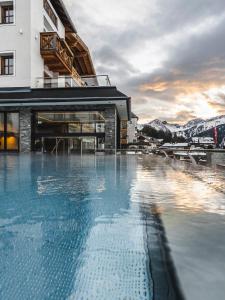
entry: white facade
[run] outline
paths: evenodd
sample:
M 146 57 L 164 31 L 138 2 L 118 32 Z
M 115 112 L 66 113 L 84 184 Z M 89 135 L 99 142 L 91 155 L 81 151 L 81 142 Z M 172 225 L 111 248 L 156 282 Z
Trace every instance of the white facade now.
M 133 114 L 132 113 L 131 119 L 132 120 L 128 121 L 127 128 L 127 136 L 128 136 L 127 140 L 128 144 L 132 143 L 136 143 L 137 141 L 137 135 L 138 117 Z
M 58 19 L 58 27 L 56 28 L 48 14 L 45 10 L 43 4 L 43 0 L 15 0 L 11 1 L 5 0 L 0 0 L 0 8 L 8 4 L 13 5 L 14 13 L 14 21 L 10 24 L 0 24 L 0 58 L 10 54 L 13 55 L 14 65 L 13 74 L 5 75 L 0 72 L 0 88 L 23 87 L 36 87 L 37 79 L 44 76 L 44 71 L 49 72 L 44 66 L 44 62 L 40 53 L 40 33 L 46 31 L 52 31 L 57 32 L 60 38 L 65 38 L 65 29 L 57 14 L 49 1 L 49 3 Z

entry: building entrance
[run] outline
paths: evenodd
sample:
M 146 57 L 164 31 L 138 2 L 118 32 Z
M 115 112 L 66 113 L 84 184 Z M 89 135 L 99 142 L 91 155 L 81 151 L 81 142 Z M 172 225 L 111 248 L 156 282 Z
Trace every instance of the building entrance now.
M 41 149 L 43 153 L 60 154 L 88 154 L 95 153 L 97 148 L 97 141 L 96 137 L 71 137 L 43 137 L 41 143 Z

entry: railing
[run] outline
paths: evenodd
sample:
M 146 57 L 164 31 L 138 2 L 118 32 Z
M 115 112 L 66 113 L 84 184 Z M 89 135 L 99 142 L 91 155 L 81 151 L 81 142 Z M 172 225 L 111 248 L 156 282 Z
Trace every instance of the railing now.
M 42 34 L 41 32 L 40 47 L 41 53 L 43 57 L 51 52 L 52 52 L 58 55 L 58 56 L 66 67 L 72 74 L 73 62 L 74 57 L 72 52 L 68 46 L 63 39 L 60 39 L 60 38 L 56 32 L 43 32 Z
M 100 81 L 98 78 L 109 77 L 106 75 L 100 75 L 84 77 L 80 77 L 80 76 L 75 69 L 76 68 L 72 68 L 72 76 L 61 76 L 54 78 L 44 77 L 40 77 L 36 79 L 35 87 L 38 88 L 63 88 L 84 87 L 92 87 L 109 86 L 109 84 L 106 85 L 106 81 L 104 80 Z M 89 80 L 86 79 L 88 78 Z
M 81 76 L 81 77 L 84 82 L 86 86 L 111 86 L 111 83 L 108 75 L 92 75 L 88 76 Z
M 69 88 L 78 87 L 82 86 L 79 81 L 74 80 L 72 77 L 62 76 L 60 76 L 56 78 L 52 78 L 46 77 L 47 78 L 41 77 L 37 78 L 35 84 L 35 88 Z
M 43 2 L 44 8 L 45 10 L 53 23 L 56 27 L 57 29 L 58 27 L 58 21 L 57 17 L 54 12 L 47 0 L 44 0 L 44 4 Z

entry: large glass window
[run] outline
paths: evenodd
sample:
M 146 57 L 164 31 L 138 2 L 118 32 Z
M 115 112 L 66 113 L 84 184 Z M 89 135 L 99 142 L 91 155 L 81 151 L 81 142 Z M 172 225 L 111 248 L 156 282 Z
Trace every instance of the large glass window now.
M 0 113 L 0 150 L 4 150 L 5 146 L 5 137 L 4 132 L 5 134 L 4 125 L 4 113 Z
M 63 136 L 75 133 L 105 133 L 105 120 L 101 112 L 95 111 L 91 112 L 90 111 L 86 112 L 41 112 L 37 113 L 37 121 L 36 134 L 46 134 L 54 136 L 58 135 L 59 136 Z
M 80 133 L 81 131 L 81 123 L 70 123 L 69 126 L 69 133 Z
M 94 133 L 96 132 L 95 127 L 95 123 L 83 123 L 82 126 L 82 132 L 85 133 Z
M 99 133 L 104 133 L 105 131 L 105 123 L 96 123 L 96 132 Z
M 17 113 L 7 113 L 7 150 L 18 150 L 19 142 L 19 114 Z
M 6 150 L 10 151 L 11 150 L 15 151 L 19 150 L 19 113 L 13 112 L 3 112 L 5 113 L 0 113 L 0 150 Z
M 82 138 L 82 150 L 85 154 L 85 152 L 88 152 L 86 153 L 91 152 L 96 149 L 96 139 L 92 137 L 84 137 L 86 138 Z
M 48 2 L 48 0 L 44 0 L 44 6 L 45 10 L 52 21 L 56 27 L 57 29 L 58 25 L 58 20 L 53 10 Z

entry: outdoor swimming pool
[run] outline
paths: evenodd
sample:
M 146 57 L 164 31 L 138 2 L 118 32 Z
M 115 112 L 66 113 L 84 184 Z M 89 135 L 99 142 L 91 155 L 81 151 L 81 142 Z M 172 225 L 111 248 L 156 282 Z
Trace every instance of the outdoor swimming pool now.
M 0 155 L 0 299 L 32 299 L 119 300 L 182 299 L 183 295 L 188 299 L 222 299 L 225 293 L 225 266 L 224 262 L 225 246 L 225 198 L 221 182 L 223 178 L 222 172 L 216 177 L 214 171 L 207 169 L 194 170 L 182 163 L 172 163 L 157 157 L 143 157 L 133 156 L 113 157 L 78 156 L 62 157 L 31 155 Z M 204 179 L 217 178 L 211 182 Z

